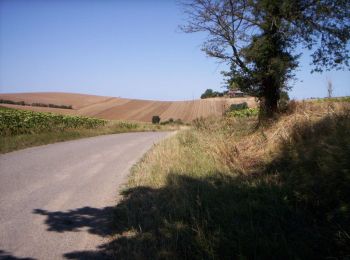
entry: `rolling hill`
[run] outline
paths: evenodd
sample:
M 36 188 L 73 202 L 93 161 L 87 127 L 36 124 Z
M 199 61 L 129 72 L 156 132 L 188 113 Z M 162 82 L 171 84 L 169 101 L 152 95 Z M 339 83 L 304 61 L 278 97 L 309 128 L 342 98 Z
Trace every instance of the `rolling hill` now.
M 24 106 L 7 104 L 0 104 L 0 105 L 20 109 L 47 112 L 52 112 L 64 114 L 80 115 L 115 120 L 128 120 L 150 122 L 153 115 L 159 115 L 162 121 L 172 118 L 182 120 L 188 122 L 200 117 L 207 117 L 211 115 L 222 115 L 223 111 L 228 108 L 231 104 L 238 103 L 247 102 L 250 107 L 255 107 L 256 103 L 253 97 L 231 98 L 215 98 L 187 101 L 163 101 L 141 100 L 91 95 L 84 94 L 66 93 L 41 92 L 39 93 L 24 93 L 0 94 L 0 99 L 16 101 L 23 101 L 29 104 L 34 103 L 39 103 L 61 105 L 72 105 L 73 109 L 66 109 L 43 107 Z

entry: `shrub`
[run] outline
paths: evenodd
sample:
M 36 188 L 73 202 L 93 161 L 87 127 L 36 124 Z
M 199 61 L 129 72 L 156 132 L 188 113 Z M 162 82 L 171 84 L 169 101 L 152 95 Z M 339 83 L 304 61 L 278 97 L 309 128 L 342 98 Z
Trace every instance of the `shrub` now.
M 233 117 L 246 117 L 257 116 L 259 113 L 259 109 L 257 108 L 245 108 L 247 109 L 242 109 L 228 112 L 227 111 L 226 116 Z
M 235 104 L 231 104 L 231 105 L 228 110 L 228 112 L 235 111 L 239 110 L 248 109 L 248 105 L 247 102 L 242 102 L 244 103 Z
M 0 99 L 0 103 L 7 104 L 21 105 L 23 106 L 28 105 L 23 101 L 16 101 L 8 100 Z
M 184 124 L 182 120 L 180 119 L 178 119 L 174 120 L 173 118 L 169 118 L 171 119 L 164 121 L 159 124 L 164 125 L 169 125 L 167 124 L 176 125 L 180 125 Z
M 159 116 L 153 116 L 152 119 L 152 123 L 155 124 L 159 124 L 161 119 L 160 118 Z
M 32 103 L 31 106 L 40 107 L 48 107 L 48 105 L 43 103 Z
M 61 105 L 49 104 L 48 106 L 52 108 L 56 108 L 67 109 L 72 109 L 72 106 L 70 105 Z
M 180 125 L 184 124 L 182 120 L 181 119 L 177 119 L 173 122 L 176 124 L 179 124 Z
M 24 106 L 44 107 L 58 108 L 65 109 L 72 109 L 72 105 L 64 105 L 48 104 L 35 102 L 30 104 L 26 103 L 23 101 L 16 101 L 0 99 L 0 103 L 7 104 L 19 105 Z

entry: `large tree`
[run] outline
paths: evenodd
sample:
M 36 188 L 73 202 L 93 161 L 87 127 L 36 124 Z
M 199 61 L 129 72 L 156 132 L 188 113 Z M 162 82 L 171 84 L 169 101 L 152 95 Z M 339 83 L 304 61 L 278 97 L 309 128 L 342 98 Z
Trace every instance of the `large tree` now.
M 302 48 L 312 50 L 311 62 L 314 66 L 313 71 L 320 72 L 332 69 L 341 69 L 349 66 L 350 12 L 350 0 L 190 0 L 184 3 L 185 11 L 188 16 L 188 23 L 181 28 L 186 32 L 208 32 L 208 38 L 203 44 L 203 49 L 208 56 L 216 58 L 230 65 L 230 70 L 224 73 L 229 85 L 234 84 L 244 91 L 259 98 L 262 110 L 268 116 L 273 115 L 278 109 L 277 105 L 281 92 L 289 88 L 288 81 L 294 77 L 293 71 L 298 67 L 298 58 L 301 54 L 296 52 Z

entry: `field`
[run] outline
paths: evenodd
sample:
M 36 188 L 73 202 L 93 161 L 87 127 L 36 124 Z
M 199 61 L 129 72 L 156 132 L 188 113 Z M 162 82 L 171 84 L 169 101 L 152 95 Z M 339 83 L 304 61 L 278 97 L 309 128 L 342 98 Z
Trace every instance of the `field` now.
M 116 259 L 347 259 L 350 254 L 350 159 L 350 102 L 293 102 L 286 113 L 273 121 L 257 126 L 257 117 L 232 117 L 200 119 L 194 122 L 193 129 L 185 130 L 155 146 L 133 169 L 129 183 L 122 193 L 124 199 L 115 207 L 113 239 L 101 248 L 106 254 L 110 253 Z
M 122 133 L 124 132 L 176 130 L 183 126 L 175 122 L 164 125 L 154 125 L 150 123 L 146 123 L 122 121 L 113 121 L 79 116 L 63 115 L 53 113 L 29 111 L 0 107 L 0 153 L 4 153 L 33 146 L 87 137 L 108 134 Z
M 23 101 L 28 104 L 37 103 L 72 106 L 74 109 L 66 109 L 42 107 L 21 106 L 17 105 L 1 104 L 7 107 L 44 112 L 53 112 L 68 115 L 77 115 L 93 117 L 112 120 L 126 120 L 146 122 L 150 122 L 154 115 L 160 116 L 161 120 L 165 121 L 171 118 L 175 120 L 180 119 L 185 122 L 190 122 L 196 118 L 212 116 L 221 116 L 226 109 L 232 104 L 237 103 L 247 102 L 250 107 L 256 107 L 255 99 L 250 97 L 240 98 L 214 98 L 201 100 L 185 101 L 161 101 L 139 100 L 78 94 L 66 93 L 19 93 L 15 94 L 0 94 L 0 99 L 17 101 Z
M 51 113 L 44 113 L 29 111 L 18 110 L 12 109 L 0 108 L 0 136 L 7 136 L 23 134 L 30 134 L 43 132 L 62 131 L 73 129 L 77 129 L 81 128 L 88 129 L 100 127 L 106 125 L 107 121 L 100 119 L 77 116 L 62 115 Z

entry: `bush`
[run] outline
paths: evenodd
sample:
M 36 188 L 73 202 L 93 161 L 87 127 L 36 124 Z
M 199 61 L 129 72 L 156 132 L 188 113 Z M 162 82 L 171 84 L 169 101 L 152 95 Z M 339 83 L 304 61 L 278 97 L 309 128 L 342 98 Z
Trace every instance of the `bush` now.
M 231 105 L 228 110 L 227 112 L 230 112 L 239 110 L 248 109 L 248 105 L 247 102 L 242 102 L 244 103 L 235 104 L 231 104 Z
M 233 117 L 242 117 L 240 118 L 246 117 L 257 116 L 259 113 L 259 109 L 257 108 L 245 108 L 247 109 L 243 109 L 231 111 L 226 113 L 226 116 Z
M 32 103 L 31 106 L 40 107 L 48 107 L 49 105 L 42 103 Z
M 161 119 L 160 118 L 159 116 L 153 116 L 152 119 L 152 123 L 155 124 L 159 124 Z
M 30 103 L 26 103 L 23 101 L 16 101 L 0 99 L 0 103 L 7 104 L 19 105 L 24 106 L 44 107 L 58 108 L 65 109 L 72 109 L 72 105 L 60 105 L 52 104 L 38 103 L 34 103 L 28 104 Z
M 180 125 L 184 124 L 182 120 L 181 119 L 177 119 L 173 122 L 176 124 L 179 124 Z
M 72 109 L 72 106 L 70 105 L 61 105 L 49 104 L 48 106 L 52 108 L 56 108 L 67 109 Z
M 7 104 L 20 105 L 24 106 L 27 105 L 24 101 L 19 101 L 15 102 L 17 101 L 8 100 L 0 99 L 0 103 Z
M 184 124 L 182 120 L 180 119 L 178 119 L 174 120 L 173 118 L 169 118 L 171 119 L 164 121 L 159 124 L 164 125 L 169 125 L 167 124 L 176 125 L 182 125 Z

